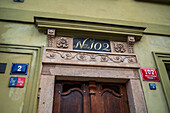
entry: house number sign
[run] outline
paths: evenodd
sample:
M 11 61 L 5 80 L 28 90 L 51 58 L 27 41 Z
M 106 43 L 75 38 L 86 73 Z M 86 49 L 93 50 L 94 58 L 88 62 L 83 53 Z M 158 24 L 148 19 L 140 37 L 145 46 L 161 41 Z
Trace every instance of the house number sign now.
M 73 38 L 73 49 L 76 50 L 82 50 L 95 51 L 110 52 L 111 52 L 110 41 L 108 40 L 92 39 L 93 38 Z
M 150 81 L 160 81 L 157 73 L 156 69 L 148 68 L 141 68 L 142 76 L 143 80 Z
M 27 75 L 28 65 L 27 63 L 12 63 L 12 66 L 10 74 L 13 75 L 14 74 Z

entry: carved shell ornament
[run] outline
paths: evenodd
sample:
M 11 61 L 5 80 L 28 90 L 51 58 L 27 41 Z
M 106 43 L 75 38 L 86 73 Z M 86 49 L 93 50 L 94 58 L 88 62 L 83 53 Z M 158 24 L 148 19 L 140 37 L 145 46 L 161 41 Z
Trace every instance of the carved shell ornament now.
M 56 46 L 59 48 L 68 48 L 68 40 L 67 39 L 62 37 L 63 38 L 58 39 L 56 43 Z

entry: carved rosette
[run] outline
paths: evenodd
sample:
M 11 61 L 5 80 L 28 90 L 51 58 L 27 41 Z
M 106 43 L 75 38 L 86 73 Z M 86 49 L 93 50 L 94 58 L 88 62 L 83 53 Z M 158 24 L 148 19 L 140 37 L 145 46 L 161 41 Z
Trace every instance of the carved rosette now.
M 56 47 L 59 48 L 68 48 L 68 39 L 63 37 L 62 37 L 58 39 L 57 39 L 56 43 Z
M 47 46 L 49 47 L 53 47 L 54 45 L 55 31 L 55 29 L 48 29 L 47 33 L 48 41 Z
M 118 53 L 122 53 L 126 52 L 125 45 L 123 43 L 119 42 L 118 43 L 114 43 L 114 50 Z
M 128 52 L 130 53 L 134 53 L 134 48 L 135 38 L 132 36 L 128 36 L 128 38 L 127 42 L 129 47 L 128 48 Z

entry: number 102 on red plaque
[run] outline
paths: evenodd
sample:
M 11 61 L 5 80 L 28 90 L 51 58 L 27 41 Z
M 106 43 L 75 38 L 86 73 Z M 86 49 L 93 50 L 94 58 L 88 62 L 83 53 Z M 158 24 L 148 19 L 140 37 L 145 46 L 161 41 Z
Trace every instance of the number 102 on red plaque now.
M 160 81 L 157 73 L 157 70 L 152 68 L 141 68 L 142 77 L 144 81 Z

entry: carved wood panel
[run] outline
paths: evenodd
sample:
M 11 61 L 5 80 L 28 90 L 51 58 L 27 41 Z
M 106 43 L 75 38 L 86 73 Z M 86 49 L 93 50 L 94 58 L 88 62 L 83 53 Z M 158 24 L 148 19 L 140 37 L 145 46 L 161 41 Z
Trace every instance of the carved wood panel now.
M 53 113 L 129 113 L 129 108 L 128 108 L 126 91 L 125 86 L 122 84 L 113 84 L 90 82 L 79 83 L 77 82 L 57 82 L 55 88 L 55 97 Z

